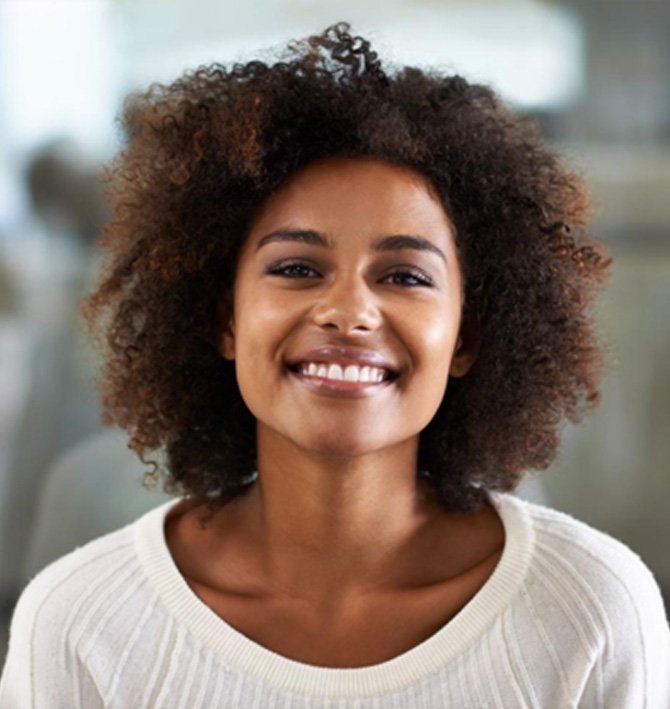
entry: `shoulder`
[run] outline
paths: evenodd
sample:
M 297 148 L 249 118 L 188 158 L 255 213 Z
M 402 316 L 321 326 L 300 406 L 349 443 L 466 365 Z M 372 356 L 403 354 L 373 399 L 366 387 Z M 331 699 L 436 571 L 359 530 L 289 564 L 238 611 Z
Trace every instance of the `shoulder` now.
M 31 581 L 20 596 L 12 618 L 7 656 L 0 683 L 0 706 L 68 706 L 77 685 L 81 686 L 89 706 L 98 706 L 95 688 L 88 679 L 90 675 L 79 659 L 79 650 L 88 651 L 87 627 L 97 620 L 106 589 L 116 584 L 115 575 L 133 566 L 133 533 L 131 528 L 125 528 L 89 543 L 48 566 Z
M 650 600 L 661 601 L 659 587 L 651 572 L 639 555 L 619 540 L 565 513 L 539 505 L 527 502 L 522 503 L 527 511 L 535 537 L 534 570 L 548 574 L 557 573 L 576 584 L 591 587 L 603 604 L 610 602 L 627 602 L 635 606 Z
M 19 628 L 40 625 L 45 629 L 60 627 L 69 619 L 74 620 L 114 578 L 138 568 L 134 542 L 134 523 L 94 540 L 53 562 L 35 576 L 23 591 L 16 606 L 12 623 L 12 636 L 16 635 Z
M 82 705 L 96 707 L 100 678 L 109 677 L 109 670 L 122 654 L 129 641 L 139 629 L 155 635 L 166 623 L 140 552 L 143 547 L 151 546 L 153 537 L 161 537 L 162 521 L 173 502 L 152 510 L 131 524 L 86 544 L 49 565 L 30 582 L 19 598 L 12 620 L 7 658 L 0 685 L 0 706 L 67 706 L 73 692 L 89 698 Z
M 47 566 L 32 579 L 21 595 L 14 614 L 20 618 L 32 618 L 37 620 L 44 616 L 52 619 L 66 609 L 69 618 L 79 615 L 91 604 L 100 603 L 102 598 L 120 593 L 129 586 L 136 587 L 147 579 L 146 566 L 152 555 L 164 547 L 164 519 L 178 501 L 173 499 L 150 510 L 122 528 L 99 537 L 76 549 Z
M 568 679 L 578 665 L 583 671 L 574 681 L 582 687 L 583 697 L 596 706 L 664 706 L 670 696 L 670 631 L 661 593 L 653 574 L 639 556 L 622 542 L 564 513 L 531 503 L 515 500 L 513 506 L 532 530 L 533 544 L 526 578 L 517 607 L 518 615 L 543 641 L 560 672 Z
M 35 576 L 21 594 L 13 615 L 10 633 L 9 657 L 18 654 L 31 664 L 47 652 L 85 654 L 92 642 L 98 641 L 115 629 L 131 627 L 136 615 L 142 613 L 146 601 L 152 594 L 152 588 L 138 552 L 143 536 L 160 531 L 160 521 L 172 502 L 152 510 L 131 524 L 94 540 L 55 561 Z

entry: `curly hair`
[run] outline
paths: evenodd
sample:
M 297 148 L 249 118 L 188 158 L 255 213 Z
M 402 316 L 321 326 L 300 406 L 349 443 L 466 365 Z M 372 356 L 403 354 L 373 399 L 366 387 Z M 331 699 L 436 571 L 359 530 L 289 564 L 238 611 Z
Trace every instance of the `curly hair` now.
M 128 142 L 107 169 L 108 193 L 115 210 L 101 237 L 108 253 L 100 283 L 83 307 L 94 333 L 103 334 L 106 360 L 100 385 L 105 419 L 130 433 L 129 447 L 146 463 L 162 457 L 167 487 L 218 507 L 242 492 L 256 469 L 255 421 L 238 391 L 233 363 L 222 359 L 217 349 L 219 310 L 233 286 L 238 255 L 252 219 L 269 195 L 301 167 L 327 156 L 365 156 L 412 169 L 428 178 L 451 220 L 465 281 L 464 311 L 477 318 L 480 334 L 479 357 L 466 376 L 451 380 L 438 411 L 420 437 L 418 473 L 444 510 L 474 511 L 481 508 L 487 490 L 512 491 L 526 472 L 547 468 L 558 452 L 562 424 L 577 421 L 598 403 L 607 350 L 589 313 L 612 260 L 586 231 L 591 202 L 582 180 L 545 146 L 534 123 L 509 111 L 489 87 L 411 67 L 388 69 L 364 38 L 353 35 L 343 22 L 315 36 L 289 44 L 277 62 L 202 66 L 167 86 L 157 84 L 127 100 L 123 117 Z

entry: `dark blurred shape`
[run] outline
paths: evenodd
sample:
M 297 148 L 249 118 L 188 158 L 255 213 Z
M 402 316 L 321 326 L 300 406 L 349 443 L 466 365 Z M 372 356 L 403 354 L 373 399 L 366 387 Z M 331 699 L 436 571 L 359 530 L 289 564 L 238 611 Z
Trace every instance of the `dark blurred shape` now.
M 107 217 L 107 209 L 104 203 L 99 175 L 99 164 L 83 153 L 75 143 L 66 139 L 57 139 L 47 143 L 36 151 L 26 168 L 26 182 L 35 212 L 44 222 L 48 231 L 68 234 L 78 239 L 86 246 L 96 240 Z
M 82 439 L 101 430 L 99 401 L 93 383 L 98 361 L 90 348 L 78 304 L 95 279 L 99 258 L 96 242 L 107 216 L 100 179 L 101 161 L 85 152 L 74 142 L 58 138 L 44 144 L 29 155 L 24 172 L 26 187 L 44 236 L 32 267 L 24 270 L 17 266 L 13 275 L 21 281 L 24 300 L 20 308 L 20 325 L 26 344 L 22 375 L 26 380 L 25 392 L 10 423 L 11 437 L 5 456 L 6 464 L 0 507 L 0 539 L 11 539 L 11 543 L 0 544 L 0 600 L 14 597 L 27 580 L 22 570 L 28 543 L 35 521 L 38 492 L 43 486 L 46 472 L 61 454 Z M 17 251 L 31 248 L 19 239 L 14 247 Z

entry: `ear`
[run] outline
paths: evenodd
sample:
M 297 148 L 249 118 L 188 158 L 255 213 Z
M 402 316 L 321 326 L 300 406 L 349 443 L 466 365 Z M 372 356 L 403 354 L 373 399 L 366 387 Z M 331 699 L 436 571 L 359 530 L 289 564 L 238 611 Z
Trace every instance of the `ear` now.
M 222 331 L 219 342 L 219 352 L 223 358 L 231 361 L 235 360 L 235 344 L 233 324 L 231 322 L 230 326 L 226 329 Z
M 234 317 L 232 297 L 230 293 L 226 291 L 221 298 L 217 310 L 217 348 L 220 354 L 223 358 L 231 361 L 235 359 L 235 338 Z
M 450 367 L 449 376 L 459 378 L 466 375 L 476 360 L 479 349 L 480 341 L 480 330 L 479 321 L 475 314 L 466 314 L 463 315 L 459 334 Z

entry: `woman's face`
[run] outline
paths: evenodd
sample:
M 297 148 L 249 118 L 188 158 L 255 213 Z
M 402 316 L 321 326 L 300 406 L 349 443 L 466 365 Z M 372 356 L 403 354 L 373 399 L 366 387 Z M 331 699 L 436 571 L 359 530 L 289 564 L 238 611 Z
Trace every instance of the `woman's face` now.
M 241 394 L 258 423 L 260 441 L 274 436 L 300 449 L 329 456 L 355 456 L 402 444 L 416 445 L 420 431 L 430 422 L 443 397 L 449 376 L 463 376 L 474 359 L 470 342 L 460 346 L 459 329 L 462 300 L 462 278 L 449 219 L 421 174 L 371 159 L 328 158 L 304 167 L 267 201 L 254 220 L 241 253 L 234 288 L 232 318 L 223 333 L 220 345 L 222 356 L 234 360 Z

